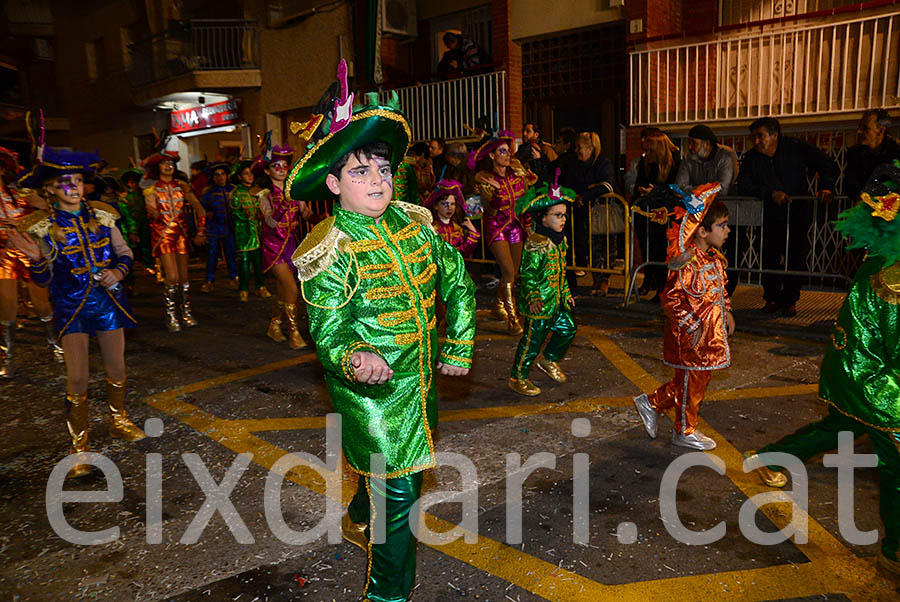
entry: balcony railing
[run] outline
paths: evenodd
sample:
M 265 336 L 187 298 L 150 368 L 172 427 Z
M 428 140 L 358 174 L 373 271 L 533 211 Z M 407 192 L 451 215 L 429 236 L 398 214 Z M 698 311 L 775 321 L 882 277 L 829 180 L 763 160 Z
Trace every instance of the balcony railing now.
M 851 112 L 876 107 L 900 107 L 900 13 L 854 20 L 676 46 L 635 51 L 629 54 L 630 83 L 630 124 L 635 125 L 664 124 L 751 119 L 760 116 L 779 117 Z
M 259 30 L 256 20 L 193 20 L 173 25 L 167 32 L 136 41 L 131 47 L 132 63 L 129 73 L 129 78 L 133 86 L 139 86 L 194 71 L 258 69 L 260 65 L 259 56 Z
M 401 105 L 410 122 L 414 140 L 425 140 L 435 137 L 441 137 L 448 140 L 469 137 L 473 132 L 465 127 L 473 127 L 477 121 L 486 119 L 495 129 L 507 129 L 506 94 L 506 71 L 490 73 L 428 84 L 406 87 L 397 89 Z M 391 91 L 381 91 L 382 102 Z

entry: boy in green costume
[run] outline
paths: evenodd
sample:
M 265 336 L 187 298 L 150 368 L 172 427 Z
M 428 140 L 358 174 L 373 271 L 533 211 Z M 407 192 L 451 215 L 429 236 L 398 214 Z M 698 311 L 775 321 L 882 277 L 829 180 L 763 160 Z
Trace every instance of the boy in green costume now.
M 565 271 L 567 245 L 564 233 L 567 215 L 567 203 L 574 203 L 575 194 L 572 190 L 559 187 L 558 181 L 561 170 L 557 169 L 554 183 L 531 188 L 515 203 L 517 215 L 532 214 L 532 231 L 526 240 L 520 270 L 521 281 L 519 307 L 524 320 L 524 330 L 514 360 L 508 386 L 515 392 L 529 396 L 539 395 L 542 391 L 528 379 L 532 362 L 555 381 L 563 384 L 568 379 L 556 362 L 563 358 L 577 332 L 572 312 L 574 301 L 567 282 Z M 541 349 L 548 334 L 550 338 L 541 356 Z
M 838 447 L 838 433 L 849 430 L 856 437 L 868 434 L 878 460 L 881 518 L 884 525 L 884 534 L 878 556 L 879 565 L 889 573 L 900 577 L 898 550 L 900 543 L 900 218 L 900 161 L 877 166 L 860 197 L 862 202 L 840 214 L 835 228 L 852 241 L 847 247 L 867 249 L 867 258 L 859 269 L 835 321 L 820 371 L 819 398 L 828 405 L 828 413 L 825 418 L 760 449 L 758 453 L 779 452 L 792 454 L 804 462 L 818 454 Z M 787 479 L 780 466 L 762 466 L 757 471 L 765 484 L 774 487 L 785 487 Z M 749 451 L 746 455 L 752 459 L 757 452 Z
M 377 94 L 366 95 L 366 106 L 351 109 L 353 95 L 347 93 L 345 62 L 338 67 L 339 95 L 319 102 L 327 111 L 324 119 L 304 132 L 311 140 L 309 149 L 293 166 L 286 181 L 285 194 L 296 201 L 340 197 L 333 216 L 318 224 L 292 256 L 308 308 L 310 327 L 334 409 L 342 415 L 342 445 L 347 462 L 360 476 L 358 489 L 342 525 L 345 538 L 365 548 L 369 559 L 364 599 L 373 602 L 402 602 L 408 599 L 415 584 L 416 541 L 410 527 L 410 509 L 420 495 L 423 470 L 436 466 L 432 434 L 437 418 L 434 372 L 458 377 L 468 373 L 474 350 L 475 312 L 474 287 L 460 254 L 433 231 L 428 209 L 401 202 L 392 202 L 392 172 L 404 155 L 412 133 L 395 100 L 379 107 Z M 447 337 L 438 354 L 434 301 L 439 298 L 447 305 Z M 376 503 L 384 508 L 384 542 L 372 542 L 369 535 L 374 527 Z
M 234 224 L 238 267 L 240 301 L 247 302 L 249 297 L 251 271 L 253 276 L 257 293 L 262 298 L 267 298 L 272 295 L 265 287 L 260 248 L 260 190 L 254 186 L 253 160 L 246 159 L 237 162 L 233 171 L 232 181 L 236 185 L 231 200 L 232 219 Z

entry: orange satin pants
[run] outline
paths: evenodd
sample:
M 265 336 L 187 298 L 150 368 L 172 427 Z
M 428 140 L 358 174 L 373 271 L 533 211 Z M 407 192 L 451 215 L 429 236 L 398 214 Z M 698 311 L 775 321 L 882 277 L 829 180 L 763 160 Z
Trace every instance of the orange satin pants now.
M 676 369 L 674 378 L 662 386 L 649 396 L 650 404 L 659 415 L 671 408 L 675 408 L 675 423 L 674 432 L 684 435 L 692 434 L 697 430 L 699 419 L 699 409 L 711 376 L 712 370 L 692 370 Z

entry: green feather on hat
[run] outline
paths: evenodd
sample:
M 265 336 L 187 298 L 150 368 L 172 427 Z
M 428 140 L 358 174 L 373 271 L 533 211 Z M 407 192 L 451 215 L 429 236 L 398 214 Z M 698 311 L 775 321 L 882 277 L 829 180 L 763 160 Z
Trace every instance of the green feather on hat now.
M 366 93 L 364 106 L 353 107 L 354 94 L 348 91 L 346 62 L 342 59 L 338 66 L 336 83 L 329 87 L 309 123 L 319 122 L 314 131 L 303 133 L 311 139 L 307 150 L 292 166 L 285 182 L 285 196 L 294 200 L 320 200 L 333 198 L 334 194 L 327 188 L 325 181 L 334 163 L 348 153 L 376 142 L 387 143 L 391 148 L 391 171 L 396 170 L 406 153 L 412 137 L 411 129 L 399 106 L 399 100 L 395 92 L 391 92 L 391 97 L 385 105 L 380 104 L 377 93 Z

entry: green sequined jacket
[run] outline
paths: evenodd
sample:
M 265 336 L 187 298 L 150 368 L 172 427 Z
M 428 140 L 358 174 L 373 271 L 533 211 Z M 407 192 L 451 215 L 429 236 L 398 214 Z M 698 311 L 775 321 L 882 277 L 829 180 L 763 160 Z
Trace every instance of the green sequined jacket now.
M 431 227 L 432 216 L 426 208 L 393 201 L 379 220 L 335 207 L 334 216 L 318 224 L 292 256 L 308 308 L 311 332 L 322 365 L 333 408 L 342 416 L 342 446 L 350 467 L 362 474 L 391 479 L 435 466 L 432 432 L 438 419 L 434 382 L 435 362 L 470 368 L 474 349 L 475 317 L 474 286 L 459 252 L 440 238 Z M 395 375 L 383 385 L 367 385 L 356 382 L 350 356 L 357 351 L 368 351 L 383 356 Z M 446 304 L 447 337 L 439 352 L 434 305 L 437 298 Z M 371 453 L 384 455 L 384 468 L 380 468 L 370 458 Z
M 547 319 L 553 317 L 561 308 L 568 307 L 572 297 L 565 274 L 567 243 L 565 237 L 559 245 L 555 245 L 549 237 L 531 232 L 525 241 L 520 271 L 521 283 L 519 295 L 519 311 L 523 316 L 533 319 Z M 543 302 L 540 313 L 533 314 L 528 307 L 534 302 Z
M 239 183 L 235 188 L 231 201 L 232 217 L 234 222 L 236 247 L 237 251 L 251 251 L 259 248 L 260 210 L 260 202 L 258 197 L 252 193 L 248 187 Z
M 900 432 L 900 262 L 883 269 L 882 262 L 871 257 L 861 266 L 842 306 L 831 333 L 830 341 L 821 366 L 819 389 L 819 397 L 845 414 L 865 424 L 881 430 Z

